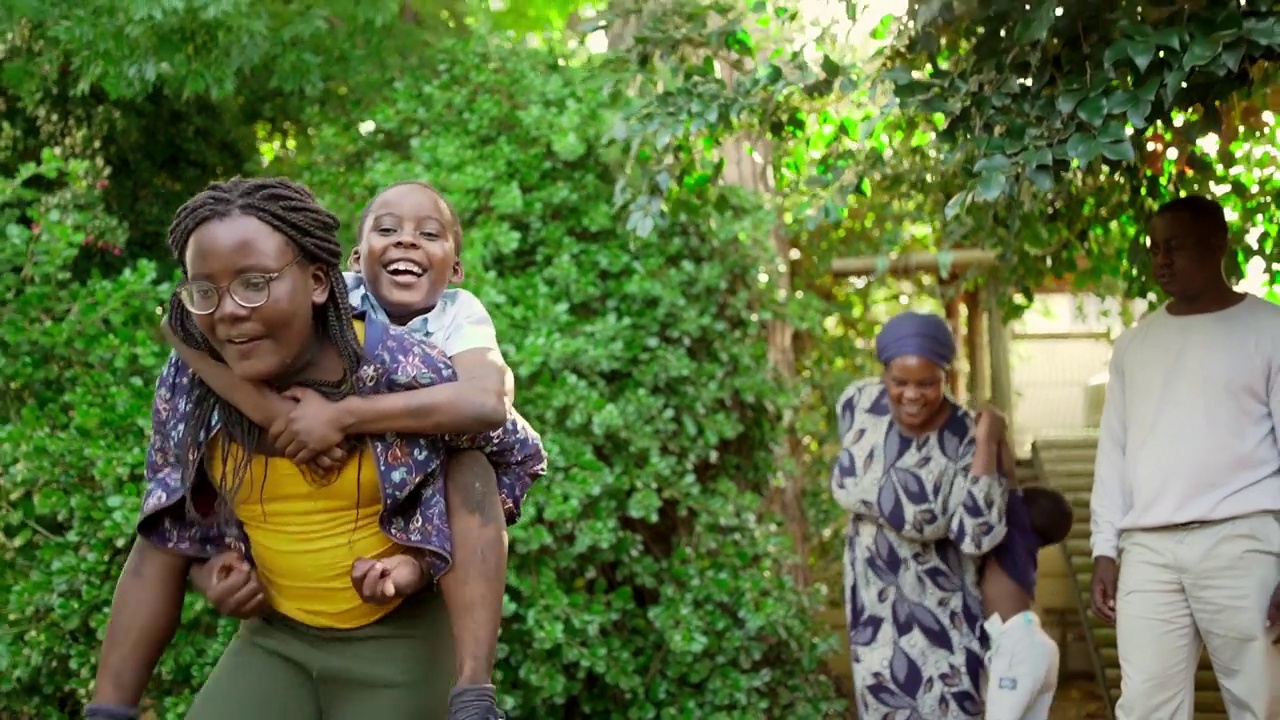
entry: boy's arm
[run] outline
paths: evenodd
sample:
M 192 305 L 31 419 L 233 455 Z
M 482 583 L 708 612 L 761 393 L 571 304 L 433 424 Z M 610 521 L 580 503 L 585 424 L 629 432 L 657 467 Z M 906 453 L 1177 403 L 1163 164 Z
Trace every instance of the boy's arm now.
M 498 350 L 489 348 L 475 348 L 458 353 L 451 359 L 457 378 L 457 382 L 446 382 L 428 387 L 378 395 L 352 396 L 339 401 L 347 425 L 344 434 L 377 434 L 393 432 L 427 435 L 451 433 L 483 433 L 502 427 L 510 412 L 509 390 L 513 385 L 511 373 Z
M 239 410 L 254 423 L 264 428 L 270 428 L 280 418 L 287 414 L 293 406 L 292 402 L 260 383 L 252 383 L 238 378 L 227 365 L 214 359 L 206 353 L 193 349 L 176 337 L 167 318 L 162 323 L 162 333 L 178 355 L 214 392 Z

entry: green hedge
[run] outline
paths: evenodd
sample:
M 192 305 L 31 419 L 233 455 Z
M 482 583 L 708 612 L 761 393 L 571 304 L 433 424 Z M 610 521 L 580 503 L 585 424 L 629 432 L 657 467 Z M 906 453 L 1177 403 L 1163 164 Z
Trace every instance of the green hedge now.
M 715 187 L 688 187 L 668 199 L 672 226 L 643 240 L 628 234 L 611 201 L 620 159 L 605 141 L 613 115 L 599 69 L 566 67 L 537 49 L 459 42 L 439 47 L 438 62 L 394 83 L 368 115 L 317 123 L 301 155 L 276 159 L 270 170 L 303 179 L 343 218 L 352 218 L 376 189 L 395 180 L 425 178 L 442 189 L 461 212 L 466 229 L 466 285 L 487 303 L 518 379 L 518 407 L 544 434 L 551 457 L 551 472 L 534 490 L 524 520 L 512 532 L 512 569 L 499 671 L 503 702 L 514 718 L 822 718 L 845 712 L 821 669 L 825 645 L 809 618 L 810 601 L 777 572 L 790 549 L 780 528 L 760 513 L 761 495 L 774 474 L 772 450 L 780 392 L 769 377 L 755 276 L 766 257 L 768 219 L 750 199 Z M 168 275 L 144 263 L 116 276 L 69 284 L 69 268 L 99 213 L 39 216 L 41 259 L 32 280 L 0 279 L 0 288 L 19 299 L 0 311 L 0 405 L 0 463 L 6 512 L 0 591 L 9 631 L 0 637 L 0 716 L 61 717 L 86 696 L 105 613 L 136 509 L 152 383 L 163 353 L 154 336 L 155 308 L 168 290 Z M 151 688 L 163 717 L 177 717 L 231 631 L 191 600 L 186 624 Z M 0 266 L 22 265 L 34 205 L 11 202 Z M 94 197 L 87 180 L 76 179 L 77 196 Z

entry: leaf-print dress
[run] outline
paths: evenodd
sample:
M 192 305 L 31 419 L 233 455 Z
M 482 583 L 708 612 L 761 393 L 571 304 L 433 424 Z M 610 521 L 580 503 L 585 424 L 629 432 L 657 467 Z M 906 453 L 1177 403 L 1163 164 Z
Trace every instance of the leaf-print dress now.
M 886 390 L 878 379 L 854 383 L 843 393 L 837 407 L 842 449 L 831 479 L 832 492 L 839 504 L 851 513 L 844 568 L 847 618 L 859 717 L 863 720 L 942 720 L 981 717 L 984 658 L 981 636 L 982 613 L 977 582 L 977 558 L 995 548 L 1005 534 L 1006 481 L 998 475 L 975 477 L 970 472 L 974 451 L 974 418 L 970 412 L 953 404 L 953 411 L 939 430 L 917 438 L 902 436 L 891 417 Z

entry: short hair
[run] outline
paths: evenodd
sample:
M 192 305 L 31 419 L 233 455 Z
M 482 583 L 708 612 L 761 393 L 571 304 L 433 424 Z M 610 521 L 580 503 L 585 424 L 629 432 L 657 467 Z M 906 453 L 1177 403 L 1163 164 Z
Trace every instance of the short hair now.
M 463 238 L 463 230 L 459 216 L 450 202 L 439 190 L 426 181 L 416 180 L 408 180 L 394 183 L 383 188 L 368 201 L 361 212 L 356 230 L 356 245 L 359 246 L 363 239 L 367 222 L 373 205 L 380 197 L 388 191 L 395 188 L 408 185 L 414 185 L 422 188 L 435 195 L 443 206 L 448 216 L 446 220 L 446 230 L 450 239 L 454 243 L 455 255 L 460 257 L 462 252 Z
M 1027 509 L 1031 526 L 1039 538 L 1042 547 L 1058 544 L 1065 540 L 1070 533 L 1074 520 L 1074 513 L 1070 504 L 1063 494 L 1055 490 L 1040 486 L 1028 486 L 1021 490 L 1024 505 Z
M 1218 239 L 1224 240 L 1228 237 L 1229 231 L 1223 207 L 1217 200 L 1201 195 L 1188 195 L 1167 202 L 1159 207 L 1155 217 L 1176 215 L 1189 219 L 1200 229 Z

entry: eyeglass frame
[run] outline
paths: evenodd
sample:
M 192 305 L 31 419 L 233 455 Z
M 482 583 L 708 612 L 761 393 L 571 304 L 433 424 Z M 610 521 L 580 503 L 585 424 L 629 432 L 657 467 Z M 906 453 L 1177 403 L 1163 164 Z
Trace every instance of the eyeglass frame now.
M 244 273 L 226 285 L 219 285 L 203 280 L 198 281 L 186 280 L 179 284 L 174 291 L 184 308 L 194 315 L 209 315 L 217 311 L 222 302 L 222 294 L 225 290 L 233 301 L 245 309 L 253 309 L 265 305 L 270 299 L 270 288 L 273 282 L 302 259 L 302 255 L 297 255 L 294 259 L 279 270 L 272 273 Z M 262 278 L 267 284 L 266 295 L 261 302 L 253 305 L 247 304 L 237 298 L 230 288 L 246 278 Z M 198 286 L 205 286 L 212 287 L 217 294 L 217 300 L 210 310 L 203 312 L 199 312 L 193 309 L 183 300 L 182 295 L 184 289 L 192 288 Z

